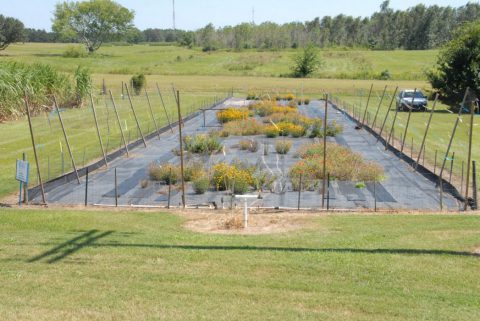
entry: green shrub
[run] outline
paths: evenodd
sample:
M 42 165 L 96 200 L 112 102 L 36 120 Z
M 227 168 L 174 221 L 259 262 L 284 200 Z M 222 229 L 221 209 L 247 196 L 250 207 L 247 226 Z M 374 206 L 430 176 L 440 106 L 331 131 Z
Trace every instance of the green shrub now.
M 264 130 L 264 134 L 269 138 L 275 138 L 279 136 L 280 132 L 279 128 L 278 128 L 273 125 L 269 125 L 271 126 L 266 126 Z
M 140 74 L 139 74 L 132 76 L 131 81 L 131 83 L 133 87 L 134 93 L 139 96 L 142 90 L 146 85 L 146 78 L 144 74 L 142 73 Z
M 223 147 L 217 135 L 210 135 L 200 134 L 202 135 L 191 136 L 187 136 L 183 138 L 184 144 L 184 149 L 192 153 L 201 154 L 211 154 L 216 153 L 221 151 Z
M 223 135 L 231 135 L 250 136 L 262 134 L 264 129 L 264 125 L 260 123 L 254 118 L 248 118 L 250 119 L 238 120 L 229 122 L 225 124 L 222 132 L 222 137 L 224 137 Z
M 91 92 L 92 88 L 92 81 L 90 72 L 87 68 L 79 66 L 76 70 L 74 75 L 75 83 L 77 103 L 78 106 L 82 106 L 84 99 L 88 97 Z
M 215 185 L 218 190 L 225 190 L 230 189 L 236 194 L 243 194 L 249 191 L 251 185 L 253 186 L 252 170 L 241 165 L 235 163 L 230 165 L 222 162 L 223 163 L 216 164 L 213 168 L 213 181 Z
M 245 139 L 247 140 L 242 140 L 239 142 L 239 146 L 240 150 L 247 150 L 253 153 L 257 152 L 259 148 L 259 144 L 258 141 L 250 139 Z
M 292 146 L 292 142 L 288 140 L 278 140 L 275 145 L 275 149 L 278 154 L 280 154 L 284 155 L 288 153 Z
M 181 176 L 180 170 L 178 166 L 169 163 L 161 164 L 156 164 L 152 163 L 149 167 L 149 175 L 151 180 L 164 182 L 167 184 L 176 184 Z
M 206 175 L 204 167 L 202 163 L 198 161 L 193 161 L 195 162 L 190 162 L 185 165 L 184 170 L 184 178 L 185 182 L 188 182 L 193 181 L 201 177 Z
M 210 185 L 210 181 L 208 177 L 206 176 L 200 176 L 193 181 L 193 188 L 196 194 L 200 195 L 203 194 L 208 191 Z
M 66 50 L 62 53 L 62 57 L 67 58 L 83 58 L 88 56 L 88 54 L 86 50 L 81 46 L 79 46 L 69 45 Z

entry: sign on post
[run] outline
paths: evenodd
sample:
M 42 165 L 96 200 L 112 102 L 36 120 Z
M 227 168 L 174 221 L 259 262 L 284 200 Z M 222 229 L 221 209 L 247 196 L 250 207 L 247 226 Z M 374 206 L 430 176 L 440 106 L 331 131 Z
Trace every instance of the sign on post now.
M 29 179 L 29 165 L 28 161 L 18 160 L 16 162 L 16 180 L 21 182 L 24 183 L 28 183 Z
M 22 196 L 22 188 L 24 183 L 28 185 L 29 177 L 29 165 L 28 161 L 21 160 L 17 160 L 16 163 L 16 180 L 20 182 L 19 197 L 19 206 L 21 206 Z

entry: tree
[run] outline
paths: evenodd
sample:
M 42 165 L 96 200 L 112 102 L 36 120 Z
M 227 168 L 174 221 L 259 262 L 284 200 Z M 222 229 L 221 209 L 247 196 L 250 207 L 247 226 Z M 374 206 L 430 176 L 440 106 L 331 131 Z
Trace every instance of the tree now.
M 480 86 L 480 22 L 476 22 L 466 24 L 455 32 L 453 40 L 448 43 L 438 56 L 437 65 L 435 69 L 427 74 L 430 82 L 433 88 L 439 91 L 443 100 L 452 103 L 457 103 L 462 100 L 466 88 L 469 87 L 476 92 Z
M 2 15 L 0 15 L 0 50 L 4 50 L 12 43 L 24 40 L 24 26 L 22 22 L 14 18 L 10 17 L 5 17 Z
M 105 41 L 111 41 L 126 36 L 128 32 L 133 26 L 132 21 L 134 17 L 134 13 L 111 0 L 91 0 L 80 2 L 65 2 L 57 4 L 54 14 L 53 25 L 52 29 L 64 37 L 76 37 L 79 41 L 84 43 L 89 53 L 96 51 Z
M 293 76 L 297 78 L 302 78 L 306 77 L 310 75 L 321 65 L 321 61 L 318 55 L 318 53 L 316 48 L 312 43 L 304 48 L 303 52 L 299 53 L 294 59 Z

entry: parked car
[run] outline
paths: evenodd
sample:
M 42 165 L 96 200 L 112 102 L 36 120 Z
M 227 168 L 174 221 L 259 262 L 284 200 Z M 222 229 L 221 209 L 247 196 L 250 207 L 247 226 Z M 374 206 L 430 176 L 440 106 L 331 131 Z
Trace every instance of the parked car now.
M 409 111 L 411 107 L 413 111 L 426 111 L 428 103 L 427 97 L 420 91 L 408 90 L 401 90 L 397 97 L 397 101 L 396 106 L 398 111 Z

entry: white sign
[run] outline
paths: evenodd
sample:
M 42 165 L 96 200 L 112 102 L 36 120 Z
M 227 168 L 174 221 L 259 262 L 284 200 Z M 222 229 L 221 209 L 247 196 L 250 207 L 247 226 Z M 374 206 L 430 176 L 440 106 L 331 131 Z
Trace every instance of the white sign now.
M 29 165 L 28 161 L 18 160 L 16 162 L 16 180 L 17 180 L 24 183 L 28 183 L 29 177 Z

